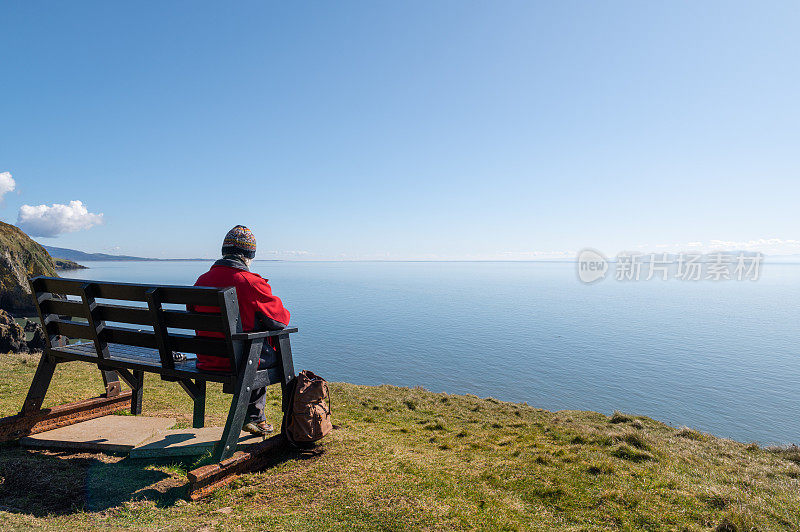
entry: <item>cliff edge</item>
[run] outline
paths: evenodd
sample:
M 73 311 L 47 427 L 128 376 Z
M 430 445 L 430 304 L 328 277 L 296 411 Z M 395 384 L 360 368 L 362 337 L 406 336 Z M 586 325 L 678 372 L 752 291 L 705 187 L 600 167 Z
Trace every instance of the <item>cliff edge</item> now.
M 46 250 L 15 226 L 0 222 L 0 308 L 16 316 L 31 316 L 37 314 L 31 297 L 27 279 L 31 276 L 38 275 L 56 276 L 56 268 L 53 260 Z

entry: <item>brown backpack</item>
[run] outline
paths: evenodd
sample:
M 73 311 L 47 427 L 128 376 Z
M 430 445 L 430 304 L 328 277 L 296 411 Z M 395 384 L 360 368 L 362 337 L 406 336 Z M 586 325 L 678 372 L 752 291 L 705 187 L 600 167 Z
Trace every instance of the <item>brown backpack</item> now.
M 330 399 L 327 381 L 310 371 L 304 370 L 286 385 L 284 397 L 282 431 L 287 440 L 296 447 L 305 448 L 313 447 L 314 442 L 319 440 L 329 433 L 332 429 Z

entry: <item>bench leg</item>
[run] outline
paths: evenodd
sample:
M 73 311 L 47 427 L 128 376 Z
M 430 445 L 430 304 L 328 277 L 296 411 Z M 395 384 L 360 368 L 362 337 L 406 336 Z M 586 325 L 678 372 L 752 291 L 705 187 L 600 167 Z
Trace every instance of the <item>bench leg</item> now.
M 126 382 L 131 389 L 131 413 L 134 415 L 139 415 L 142 411 L 142 405 L 144 377 L 144 372 L 134 370 L 132 373 L 126 369 L 120 368 L 112 372 L 117 376 Z
M 131 409 L 131 413 L 134 415 L 139 415 L 142 413 L 143 387 L 144 371 L 134 371 L 133 373 L 137 386 L 132 388 Z
M 263 340 L 250 342 L 246 363 L 240 364 L 241 370 L 236 382 L 231 406 L 222 437 L 215 451 L 214 459 L 218 462 L 225 460 L 234 454 L 245 418 L 260 358 L 260 354 Z
M 194 405 L 193 406 L 193 428 L 200 428 L 204 427 L 205 417 L 206 389 L 206 381 L 197 379 L 195 382 L 199 392 L 196 397 L 193 398 Z
M 293 363 L 289 334 L 284 334 L 279 336 L 276 342 L 278 355 L 281 361 L 282 374 L 282 387 L 295 377 Z
M 287 408 L 289 408 L 288 402 L 289 398 L 287 394 L 287 386 L 290 381 L 295 378 L 289 333 L 278 337 L 276 340 L 277 351 L 280 358 L 282 375 L 281 382 L 282 402 L 281 400 L 282 412 L 285 414 Z M 283 426 L 283 420 L 281 420 L 281 434 L 287 428 Z
M 180 379 L 178 382 L 187 393 L 193 401 L 193 428 L 204 428 L 206 392 L 206 381 L 198 379 L 194 381 L 190 379 Z
M 121 390 L 121 386 L 117 372 L 112 370 L 101 370 L 102 375 L 104 383 L 106 390 L 106 397 L 114 397 L 120 394 Z
M 30 413 L 41 409 L 46 394 L 53 376 L 56 366 L 56 362 L 45 354 L 42 354 L 34 377 L 22 408 L 22 414 Z

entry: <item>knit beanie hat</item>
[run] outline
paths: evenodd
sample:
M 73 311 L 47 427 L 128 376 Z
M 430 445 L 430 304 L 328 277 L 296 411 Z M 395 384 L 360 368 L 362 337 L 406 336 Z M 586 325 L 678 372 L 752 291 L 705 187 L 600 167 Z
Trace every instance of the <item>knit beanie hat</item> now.
M 222 255 L 239 255 L 251 259 L 255 257 L 256 251 L 256 240 L 250 229 L 242 225 L 237 225 L 227 233 L 223 242 L 222 251 Z

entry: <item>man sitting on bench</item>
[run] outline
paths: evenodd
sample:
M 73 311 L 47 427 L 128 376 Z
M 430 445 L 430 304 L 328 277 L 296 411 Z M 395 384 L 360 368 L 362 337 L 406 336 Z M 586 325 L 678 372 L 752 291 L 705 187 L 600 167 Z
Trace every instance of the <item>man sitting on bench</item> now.
M 250 264 L 256 253 L 256 240 L 251 231 L 245 226 L 237 225 L 227 233 L 222 246 L 222 258 L 214 263 L 210 270 L 199 277 L 194 286 L 216 287 L 220 288 L 235 287 L 239 306 L 243 332 L 280 330 L 286 327 L 290 319 L 290 314 L 278 297 L 274 296 L 267 280 L 249 270 Z M 264 436 L 273 431 L 272 425 L 267 423 L 264 411 L 266 400 L 266 389 L 262 387 L 252 391 L 243 430 L 252 434 Z M 270 381 L 279 370 L 276 350 L 265 340 L 258 369 L 270 369 Z M 229 360 L 216 357 L 198 354 L 197 369 L 214 371 L 230 371 Z M 197 306 L 193 310 L 197 312 L 218 312 L 217 308 Z M 198 336 L 209 336 L 222 337 L 221 332 L 197 331 Z

